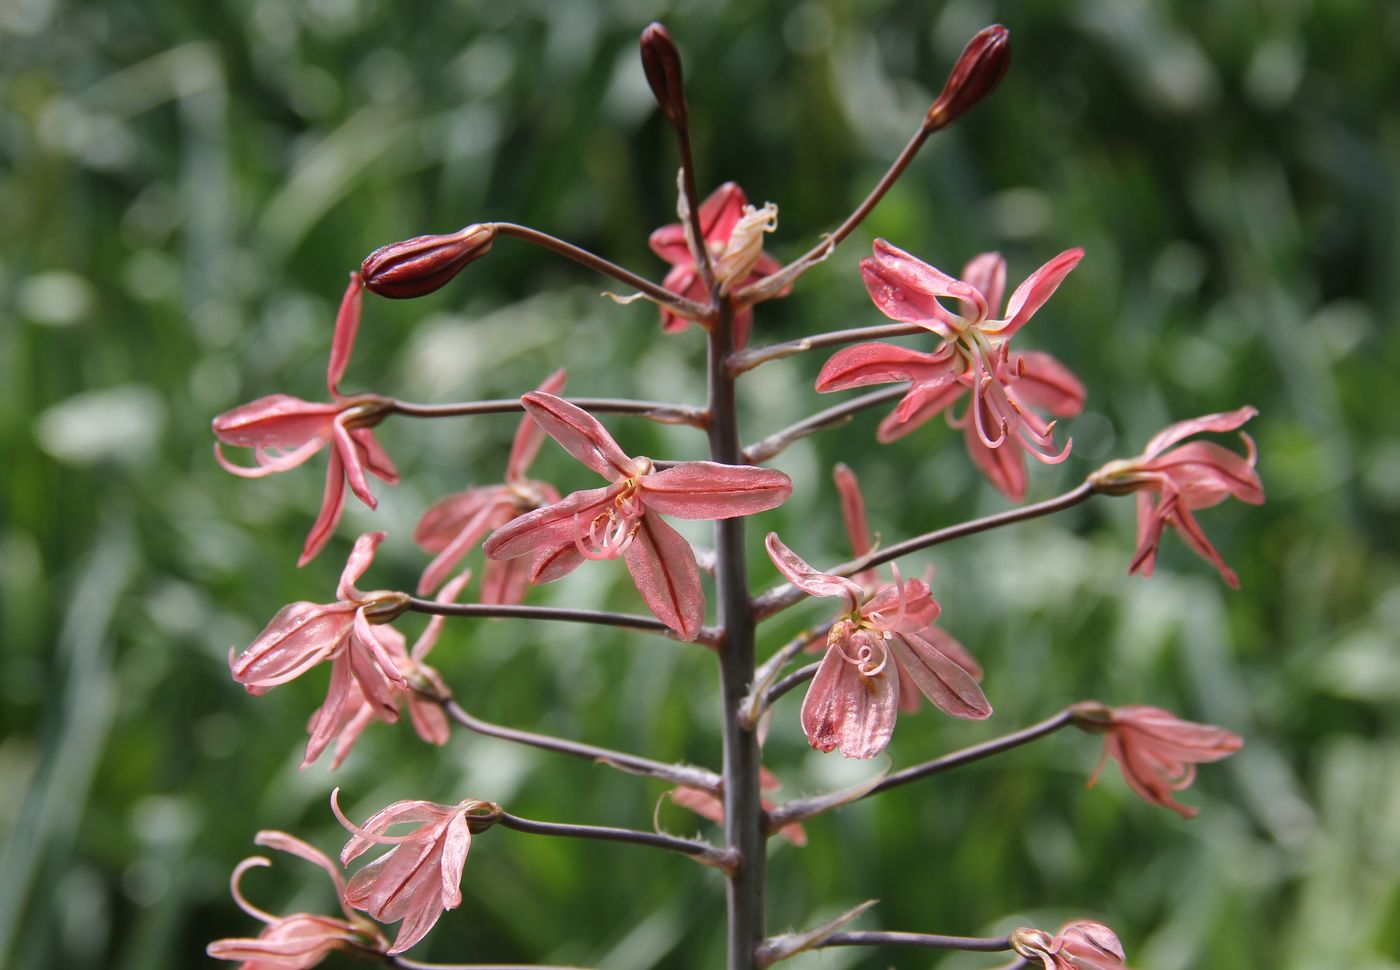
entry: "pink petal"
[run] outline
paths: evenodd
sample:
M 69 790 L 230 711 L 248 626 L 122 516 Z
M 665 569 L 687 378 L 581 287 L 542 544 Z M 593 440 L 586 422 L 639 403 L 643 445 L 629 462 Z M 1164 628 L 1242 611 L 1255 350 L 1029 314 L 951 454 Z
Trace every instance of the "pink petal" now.
M 475 516 L 464 523 L 455 538 L 444 547 L 424 571 L 418 584 L 417 593 L 423 595 L 439 586 L 489 530 L 500 524 L 510 516 L 513 506 L 502 507 L 495 505 L 485 505 L 478 510 Z
M 450 738 L 451 726 L 441 705 L 436 702 L 422 698 L 417 693 L 409 696 L 408 706 L 411 722 L 417 734 L 424 742 L 440 746 L 445 745 Z
M 749 203 L 746 195 L 738 185 L 732 181 L 723 183 L 701 203 L 699 211 L 699 222 L 705 242 L 711 244 L 726 244 L 743 213 L 743 208 Z
M 307 728 L 309 737 L 304 757 L 299 769 L 304 770 L 316 761 L 333 740 L 341 733 L 346 724 L 360 708 L 366 706 L 363 696 L 356 685 L 350 669 L 350 662 L 342 652 L 333 662 L 331 676 L 325 700 L 310 718 Z
M 1255 469 L 1253 455 L 1240 455 L 1212 442 L 1199 441 L 1187 443 L 1158 456 L 1144 465 L 1143 469 L 1168 475 L 1176 485 L 1183 505 L 1191 509 L 1208 508 L 1231 496 L 1250 504 L 1262 504 L 1264 497 L 1262 484 Z
M 526 576 L 529 583 L 542 584 L 553 582 L 569 574 L 576 569 L 586 560 L 579 552 L 571 530 L 568 535 L 560 539 L 555 544 L 543 546 L 537 549 L 530 561 Z
M 370 489 L 361 454 L 348 430 L 341 421 L 337 420 L 333 426 L 333 449 L 339 454 L 345 470 L 345 478 L 352 492 L 367 506 L 372 509 L 377 508 L 377 501 Z
M 298 561 L 298 567 L 304 566 L 319 553 L 331 536 L 343 509 L 345 488 L 344 469 L 338 449 L 331 448 L 321 510 L 305 541 L 302 553 Z
M 705 461 L 683 462 L 666 470 L 644 476 L 639 480 L 641 499 L 649 510 L 685 519 L 722 519 L 753 514 L 775 508 L 788 498 L 792 490 L 791 479 L 783 472 L 751 466 L 736 466 Z
M 1005 261 L 999 253 L 989 252 L 974 257 L 965 267 L 962 274 L 962 280 L 983 294 L 990 314 L 996 312 L 1000 307 L 1005 288 L 1007 271 Z
M 357 539 L 348 558 L 337 587 L 337 598 L 344 602 L 358 601 L 362 596 L 355 585 L 368 569 L 372 563 L 378 548 L 387 536 L 383 530 L 361 534 Z
M 394 802 L 369 817 L 362 825 L 357 826 L 338 812 L 338 788 L 332 793 L 332 805 L 343 825 L 353 833 L 340 855 L 341 865 L 346 865 L 378 844 L 402 844 L 410 842 L 431 842 L 435 836 L 437 827 L 455 811 L 456 807 L 420 800 L 402 800 Z M 428 822 L 406 836 L 384 836 L 391 826 L 415 822 Z
M 926 698 L 944 712 L 956 717 L 973 720 L 984 720 L 992 714 L 992 708 L 978 684 L 968 672 L 944 654 L 932 643 L 915 633 L 905 633 L 891 638 L 889 643 L 900 664 L 901 673 L 908 673 Z
M 327 385 L 332 397 L 339 397 L 338 385 L 349 362 L 360 321 L 363 289 L 360 273 L 352 272 L 337 315 L 327 376 Z
M 554 546 L 566 538 L 570 544 L 574 533 L 574 520 L 577 516 L 585 525 L 608 508 L 625 486 L 620 483 L 599 488 L 571 493 L 559 502 L 535 510 L 510 520 L 487 539 L 483 547 L 485 554 L 492 559 L 511 559 L 545 546 Z
M 999 448 L 988 448 L 975 429 L 975 423 L 970 415 L 966 418 L 965 443 L 970 457 L 979 469 L 997 489 L 1013 501 L 1020 501 L 1024 496 L 1027 485 L 1027 474 L 1023 448 L 1018 438 L 1009 435 Z
M 883 751 L 892 736 L 897 715 L 898 677 L 893 664 L 874 677 L 864 677 L 854 665 L 846 661 L 838 646 L 829 647 L 807 692 L 801 711 L 802 728 L 812 746 L 826 752 L 838 748 L 844 757 L 871 758 Z
M 1084 256 L 1083 248 L 1074 248 L 1061 253 L 1031 274 L 1013 293 L 1007 305 L 1007 320 L 996 332 L 1005 337 L 1009 337 L 1019 330 L 1050 297 L 1064 279 L 1077 265 Z
M 340 870 L 326 854 L 298 838 L 287 833 L 275 830 L 261 830 L 255 835 L 254 844 L 297 856 L 323 869 L 330 877 L 339 892 L 343 892 L 345 882 Z
M 864 593 L 861 587 L 849 579 L 819 572 L 803 560 L 780 540 L 776 533 L 769 532 L 764 542 L 770 559 L 787 580 L 799 589 L 813 596 L 824 597 L 842 596 L 847 598 L 851 609 L 856 609 Z
M 815 389 L 822 393 L 875 384 L 909 381 L 942 381 L 956 378 L 953 359 L 950 355 L 928 354 L 896 345 L 881 343 L 864 343 L 844 348 L 832 355 L 824 365 L 816 381 Z
M 398 472 L 391 459 L 378 442 L 372 428 L 352 428 L 349 433 L 357 446 L 364 466 L 367 470 L 389 484 L 397 484 L 399 480 Z
M 699 634 L 703 623 L 705 604 L 700 578 L 693 551 L 685 539 L 658 516 L 648 510 L 640 519 L 633 539 L 623 556 L 635 585 L 653 614 L 686 641 L 693 641 Z
M 944 331 L 958 329 L 961 325 L 959 319 L 939 303 L 938 297 L 950 297 L 971 304 L 973 318 L 980 322 L 987 314 L 986 302 L 979 292 L 881 239 L 874 242 L 874 255 L 861 261 L 860 271 L 871 298 L 881 312 L 895 321 L 923 324 L 939 324 Z
M 934 600 L 926 583 L 918 579 L 884 585 L 861 609 L 861 614 L 868 619 L 880 618 L 880 629 L 920 631 L 934 623 L 941 612 L 941 606 Z
M 503 486 L 488 486 L 468 489 L 445 497 L 436 502 L 425 512 L 415 528 L 413 541 L 426 552 L 440 553 L 457 538 L 462 529 L 486 506 L 511 501 L 511 492 Z
M 224 413 L 213 419 L 212 429 L 219 441 L 232 446 L 286 449 L 298 449 L 314 441 L 324 442 L 329 439 L 332 422 L 340 409 L 339 405 L 310 403 L 283 393 L 263 397 Z
M 511 482 L 523 480 L 530 465 L 540 449 L 544 436 L 543 430 L 535 420 L 527 415 L 521 419 L 516 431 L 507 463 L 506 479 Z M 556 394 L 563 389 L 566 381 L 566 369 L 560 368 L 548 377 L 536 390 L 543 393 Z
M 963 384 L 955 380 L 945 384 L 914 384 L 894 411 L 883 419 L 878 426 L 877 441 L 888 443 L 903 437 L 950 407 L 967 390 Z
M 532 392 L 521 397 L 527 411 L 545 431 L 579 461 L 609 480 L 628 479 L 639 472 L 636 461 L 622 452 L 613 438 L 599 422 L 585 411 L 551 394 L 539 392 Z
M 1257 410 L 1251 406 L 1244 406 L 1234 411 L 1211 414 L 1173 424 L 1152 438 L 1144 449 L 1143 457 L 1150 459 L 1161 453 L 1165 449 L 1194 434 L 1211 432 L 1220 433 L 1236 430 L 1257 414 Z
M 529 579 L 529 565 L 523 558 L 504 561 L 491 560 L 487 562 L 483 571 L 481 589 L 479 595 L 480 602 L 489 604 L 512 605 L 522 602 Z
M 465 813 L 459 810 L 449 821 L 442 836 L 443 844 L 440 871 L 442 907 L 452 909 L 461 904 L 460 884 L 466 858 L 470 849 L 471 837 Z
M 447 618 L 440 615 L 436 615 L 431 618 L 414 644 L 409 656 L 416 661 L 422 661 L 436 645 Z M 454 603 L 471 579 L 471 571 L 466 571 L 456 577 L 443 588 L 436 598 L 437 603 Z
M 395 723 L 398 718 L 398 705 L 401 695 L 408 692 L 408 686 L 397 666 L 382 645 L 365 618 L 362 609 L 356 612 L 347 652 L 352 673 L 366 700 L 375 710 L 379 717 L 389 723 Z
M 262 690 L 288 682 L 334 654 L 342 645 L 352 626 L 355 608 L 349 604 L 320 605 L 304 601 L 290 604 L 279 611 L 249 647 L 230 662 L 234 680 L 250 689 Z
M 1042 352 L 1029 351 L 1019 355 L 1019 375 L 1014 384 L 1015 392 L 1025 401 L 1058 417 L 1073 417 L 1081 413 L 1086 395 L 1085 387 L 1072 372 L 1052 356 Z
M 923 638 L 930 642 L 936 649 L 962 668 L 975 680 L 979 681 L 984 677 L 984 672 L 979 663 L 961 643 L 940 627 L 932 626 L 916 632 Z
M 857 557 L 865 556 L 871 549 L 870 532 L 865 507 L 857 479 L 853 471 L 843 463 L 838 463 L 833 470 L 833 475 L 840 499 L 843 519 L 848 535 L 853 554 Z

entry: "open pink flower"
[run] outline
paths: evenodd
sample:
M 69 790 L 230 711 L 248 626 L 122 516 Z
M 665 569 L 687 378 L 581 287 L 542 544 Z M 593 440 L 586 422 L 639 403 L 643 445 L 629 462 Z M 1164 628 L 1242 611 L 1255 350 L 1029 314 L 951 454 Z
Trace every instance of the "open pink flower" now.
M 965 719 L 980 720 L 991 716 L 991 707 L 974 677 L 925 634 L 941 611 L 926 585 L 920 580 L 894 581 L 870 596 L 853 580 L 818 572 L 770 533 L 765 543 L 771 560 L 788 580 L 808 595 L 845 597 L 850 610 L 829 629 L 827 649 L 802 705 L 802 726 L 810 744 L 822 751 L 838 749 L 844 757 L 869 758 L 884 750 L 892 735 L 899 707 L 901 678 L 908 678 L 923 696 L 946 713 Z
M 1239 750 L 1244 742 L 1239 736 L 1223 728 L 1181 720 L 1163 709 L 1138 705 L 1113 708 L 1094 702 L 1084 702 L 1074 707 L 1075 724 L 1085 731 L 1104 734 L 1104 753 L 1089 783 L 1093 786 L 1109 757 L 1117 761 L 1130 788 L 1143 799 L 1173 810 L 1185 818 L 1192 818 L 1198 813 L 1196 809 L 1178 803 L 1171 794 L 1189 786 L 1195 778 L 1195 764 L 1220 760 Z
M 433 591 L 483 537 L 515 517 L 560 500 L 559 492 L 550 484 L 530 479 L 525 475 L 545 436 L 538 423 L 528 414 L 519 422 L 508 461 L 505 484 L 471 488 L 440 500 L 428 509 L 415 529 L 414 540 L 425 551 L 437 554 L 421 577 L 418 588 L 419 595 Z M 484 571 L 480 603 L 513 604 L 521 601 L 529 575 L 523 561 L 511 560 L 501 561 L 489 560 Z M 561 367 L 536 389 L 541 392 L 558 393 L 565 385 L 566 373 Z
M 403 922 L 387 954 L 398 954 L 418 943 L 430 930 L 444 912 L 461 904 L 460 880 L 472 838 L 467 816 L 482 809 L 497 810 L 493 804 L 469 799 L 452 806 L 416 800 L 397 801 L 373 815 L 360 827 L 340 812 L 337 789 L 332 795 L 332 806 L 337 818 L 353 834 L 340 855 L 344 866 L 376 845 L 394 845 L 389 852 L 357 871 L 349 882 L 344 896 L 348 905 L 384 923 Z M 416 829 L 403 837 L 384 834 L 394 824 L 420 822 Z
M 405 637 L 392 627 L 385 625 L 372 626 L 371 630 L 413 689 L 401 693 L 391 682 L 396 717 L 400 698 L 406 697 L 411 721 L 416 732 L 423 741 L 436 745 L 445 745 L 450 735 L 450 725 L 440 703 L 421 693 L 426 690 L 438 696 L 447 696 L 449 692 L 437 672 L 423 662 L 438 640 L 447 618 L 438 615 L 432 617 L 411 649 L 407 649 Z M 355 678 L 343 653 L 333 662 L 331 680 L 326 699 L 308 721 L 309 738 L 301 770 L 317 761 L 331 741 L 335 740 L 335 750 L 331 766 L 333 770 L 341 765 L 366 727 L 376 719 L 383 719 L 381 709 L 370 703 Z M 437 598 L 437 602 L 453 602 L 470 580 L 471 572 L 464 572 L 447 584 Z
M 841 500 L 842 514 L 854 555 L 858 558 L 867 555 L 873 548 L 863 499 L 855 473 L 843 463 L 834 468 L 834 478 Z M 920 636 L 941 653 L 962 668 L 976 681 L 980 682 L 984 674 L 981 666 L 960 642 L 940 627 L 930 624 L 920 631 Z M 923 695 L 913 675 L 904 671 L 897 654 L 894 661 L 900 673 L 898 698 L 899 710 L 905 713 L 915 713 L 921 705 Z M 866 598 L 874 596 L 880 589 L 879 575 L 874 568 L 855 573 L 851 578 L 861 586 Z M 809 647 L 809 651 L 820 650 L 825 642 L 819 638 Z M 924 586 L 930 585 L 933 571 L 930 567 L 924 579 Z
M 1257 455 L 1252 437 L 1241 431 L 1247 453 L 1240 455 L 1211 442 L 1196 441 L 1172 448 L 1191 435 L 1209 432 L 1221 433 L 1236 430 L 1258 413 L 1251 405 L 1234 411 L 1208 415 L 1173 424 L 1151 439 L 1140 457 L 1111 462 L 1091 475 L 1090 480 L 1100 492 L 1111 494 L 1137 493 L 1138 521 L 1138 547 L 1128 571 L 1150 577 L 1164 528 L 1170 525 L 1197 554 L 1216 567 L 1229 586 L 1239 588 L 1238 576 L 1225 562 L 1203 533 L 1192 512 L 1214 506 L 1231 496 L 1255 506 L 1264 502 L 1263 488 L 1255 467 Z
M 698 637 L 703 620 L 704 597 L 694 553 L 688 542 L 661 519 L 662 514 L 687 519 L 723 519 L 766 511 L 782 503 L 791 494 L 791 480 L 781 472 L 750 466 L 734 466 L 704 461 L 684 462 L 658 472 L 649 458 L 626 456 L 605 428 L 587 412 L 551 394 L 533 391 L 522 398 L 528 413 L 570 454 L 612 483 L 606 487 L 571 493 L 562 500 L 509 521 L 489 538 L 483 547 L 488 558 L 505 560 L 533 553 L 528 577 L 532 583 L 551 582 L 569 574 L 585 560 L 624 558 L 635 585 L 654 615 L 687 641 Z
M 949 408 L 970 390 L 972 396 L 966 414 L 952 423 L 967 426 L 968 446 L 976 464 L 1001 491 L 1018 500 L 1025 488 L 1024 453 L 1045 463 L 1056 463 L 1068 456 L 1069 444 L 1055 452 L 1052 437 L 1054 422 L 1045 420 L 1034 408 L 1042 408 L 1057 417 L 1072 417 L 1082 410 L 1085 389 L 1075 376 L 1047 353 L 1010 353 L 1010 339 L 1049 298 L 1084 255 L 1081 249 L 1066 250 L 1036 271 L 1012 294 L 1003 319 L 988 318 L 1001 303 L 1007 269 L 1003 258 L 994 252 L 981 254 L 966 265 L 962 280 L 955 279 L 882 240 L 875 241 L 874 256 L 861 261 L 861 271 L 871 297 L 881 311 L 896 321 L 921 325 L 942 339 L 932 354 L 884 343 L 865 343 L 842 349 L 830 358 L 817 379 L 816 390 L 826 392 L 883 383 L 910 382 L 909 390 L 879 428 L 879 441 L 893 441 Z M 955 315 L 939 299 L 956 300 L 960 311 Z M 1016 451 L 998 454 L 1008 444 Z
M 393 485 L 400 480 L 396 468 L 371 431 L 389 412 L 389 402 L 375 395 L 341 396 L 337 385 L 347 365 L 359 323 L 362 288 L 359 273 L 352 273 L 337 319 L 326 383 L 334 403 L 315 404 L 282 394 L 266 396 L 217 416 L 213 421 L 216 460 L 227 471 L 245 478 L 259 478 L 296 467 L 330 444 L 330 457 L 321 511 L 306 540 L 298 565 L 305 565 L 325 546 L 342 512 L 346 485 L 372 510 L 378 504 L 367 479 L 370 473 Z M 222 453 L 221 444 L 253 448 L 255 466 L 234 465 Z
M 1039 962 L 1045 970 L 1119 970 L 1126 967 L 1123 948 L 1115 933 L 1107 926 L 1093 921 L 1079 920 L 1065 925 L 1052 937 L 1044 931 L 1031 928 L 1021 928 L 1013 932 L 1010 937 L 1014 951 L 1028 962 Z
M 368 568 L 385 533 L 375 532 L 361 535 L 352 549 L 337 589 L 338 601 L 332 604 L 292 603 L 279 611 L 260 634 L 242 653 L 229 656 L 233 678 L 254 695 L 293 679 L 326 659 L 334 662 L 327 705 L 347 704 L 356 687 L 384 721 L 397 720 L 397 693 L 409 690 L 391 651 L 370 621 L 383 622 L 403 612 L 407 598 L 401 593 L 361 593 L 354 584 Z
M 280 917 L 272 915 L 253 905 L 243 896 L 240 886 L 241 878 L 249 869 L 272 865 L 269 860 L 260 856 L 248 857 L 236 867 L 231 879 L 231 891 L 235 901 L 244 912 L 266 924 L 257 938 L 233 938 L 214 941 L 207 948 L 208 955 L 217 959 L 243 961 L 241 970 L 304 970 L 317 964 L 335 949 L 350 949 L 364 953 L 383 953 L 388 943 L 377 928 L 351 911 L 345 904 L 346 884 L 339 870 L 327 856 L 308 844 L 288 834 L 272 830 L 263 830 L 255 838 L 256 844 L 292 854 L 311 862 L 326 871 L 334 883 L 344 918 L 300 913 Z
M 722 280 L 726 255 L 733 265 L 727 291 L 737 290 L 775 272 L 780 268 L 776 260 L 760 252 L 754 257 L 754 242 L 761 239 L 761 232 L 757 234 L 746 226 L 739 239 L 735 241 L 735 231 L 747 215 L 756 215 L 742 190 L 735 182 L 725 182 L 700 205 L 699 220 L 705 244 Z M 679 222 L 658 228 L 650 235 L 649 244 L 652 250 L 673 267 L 661 284 L 673 293 L 702 304 L 707 304 L 710 296 L 706 291 L 687 241 L 685 224 Z M 734 344 L 736 348 L 745 346 L 752 321 L 752 309 L 744 306 L 736 312 L 734 320 Z M 672 332 L 684 329 L 691 322 L 664 307 L 661 311 L 663 331 Z

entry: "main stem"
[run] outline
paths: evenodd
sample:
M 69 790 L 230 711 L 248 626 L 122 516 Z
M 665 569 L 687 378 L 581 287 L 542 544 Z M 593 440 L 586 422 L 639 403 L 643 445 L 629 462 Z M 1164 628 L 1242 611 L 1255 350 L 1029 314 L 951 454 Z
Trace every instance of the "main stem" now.
M 754 620 L 750 610 L 742 516 L 716 522 L 716 579 L 719 627 L 724 631 L 719 650 L 723 711 L 723 788 L 726 847 L 737 853 L 739 861 L 729 878 L 727 890 L 727 965 L 730 970 L 754 970 L 756 949 L 765 937 L 764 905 L 766 850 L 759 782 L 759 749 L 755 732 L 743 728 L 742 706 L 755 674 Z M 721 300 L 719 313 L 709 337 L 708 376 L 709 438 L 712 461 L 730 464 L 744 464 L 737 418 L 734 381 L 725 365 L 733 347 L 733 309 L 728 300 Z

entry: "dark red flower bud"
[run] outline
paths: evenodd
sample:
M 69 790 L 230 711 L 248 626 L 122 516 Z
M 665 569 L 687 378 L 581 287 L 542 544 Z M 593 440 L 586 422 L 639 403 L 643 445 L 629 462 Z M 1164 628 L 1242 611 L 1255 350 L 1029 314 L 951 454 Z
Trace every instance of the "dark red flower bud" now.
M 684 95 L 681 63 L 679 54 L 666 28 L 655 21 L 643 30 L 640 41 L 641 57 L 645 75 L 657 101 L 667 119 L 679 130 L 688 124 L 688 110 Z
M 950 74 L 939 96 L 929 110 L 924 125 L 925 130 L 935 131 L 949 126 L 995 89 L 1007 71 L 1010 55 L 1009 32 L 1006 27 L 996 24 L 984 28 L 969 41 Z
M 360 271 L 365 286 L 374 293 L 391 299 L 408 299 L 428 294 L 442 287 L 470 262 L 488 253 L 495 237 L 495 228 L 489 225 L 472 224 L 453 234 L 420 236 L 387 245 L 374 251 L 363 261 Z

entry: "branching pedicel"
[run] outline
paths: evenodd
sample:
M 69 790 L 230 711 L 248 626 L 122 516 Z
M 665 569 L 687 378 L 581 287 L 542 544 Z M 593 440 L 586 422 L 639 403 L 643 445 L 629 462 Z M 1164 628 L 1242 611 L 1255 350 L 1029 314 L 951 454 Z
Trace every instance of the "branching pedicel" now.
M 728 890 L 728 966 L 734 970 L 766 966 L 806 950 L 835 946 L 901 946 L 1015 952 L 1022 965 L 1064 970 L 1124 966 L 1123 950 L 1111 929 L 1081 920 L 1052 933 L 1028 927 L 996 939 L 847 929 L 869 904 L 807 932 L 765 936 L 765 840 L 776 833 L 803 845 L 802 819 L 1004 751 L 1072 725 L 1102 735 L 1136 794 L 1189 816 L 1172 795 L 1191 782 L 1195 764 L 1217 760 L 1240 748 L 1237 735 L 1144 706 L 1113 708 L 1086 700 L 1023 730 L 895 772 L 858 788 L 773 805 L 761 794 L 777 783 L 759 764 L 765 715 L 784 694 L 811 679 L 800 721 L 812 747 L 862 759 L 877 755 L 892 737 L 897 710 L 917 711 L 921 697 L 956 718 L 984 719 L 992 715 L 975 658 L 935 624 L 940 610 L 927 580 L 902 578 L 894 560 L 944 542 L 1069 508 L 1096 494 L 1138 494 L 1140 525 L 1132 571 L 1150 574 L 1162 532 L 1170 525 L 1232 585 L 1238 584 L 1193 515 L 1231 495 L 1251 504 L 1264 500 L 1250 439 L 1244 455 L 1187 436 L 1238 430 L 1255 413 L 1251 407 L 1181 422 L 1157 435 L 1138 458 L 1111 462 L 1063 496 L 874 548 L 854 472 L 838 465 L 837 483 L 855 560 L 819 571 L 770 531 L 768 554 L 788 583 L 755 595 L 745 574 L 746 520 L 786 501 L 794 486 L 786 475 L 760 466 L 794 441 L 884 402 L 899 401 L 878 429 L 882 442 L 909 435 L 941 411 L 962 430 L 972 461 L 1003 494 L 1018 501 L 1026 490 L 1026 459 L 1061 462 L 1072 444 L 1055 445 L 1055 421 L 1080 412 L 1086 389 L 1061 362 L 1011 342 L 1085 255 L 1079 248 L 1064 251 L 1026 278 L 1001 309 L 1008 270 L 997 253 L 974 256 L 957 279 L 880 239 L 858 269 L 877 309 L 896 322 L 748 349 L 754 305 L 786 294 L 808 268 L 827 258 L 879 201 L 931 135 L 950 125 L 996 87 L 1009 63 L 1008 32 L 992 25 L 972 39 L 910 143 L 858 209 L 805 255 L 784 266 L 763 252 L 764 237 L 776 228 L 777 206 L 753 207 L 733 182 L 698 200 L 679 56 L 664 28 L 654 23 L 642 35 L 642 67 L 680 146 L 679 221 L 652 234 L 650 247 L 673 267 L 660 285 L 538 230 L 505 223 L 475 224 L 444 236 L 423 236 L 377 249 L 351 277 L 331 341 L 327 405 L 274 394 L 225 413 L 212 423 L 220 444 L 253 448 L 251 468 L 216 455 L 228 470 L 254 478 L 291 469 L 329 445 L 325 499 L 300 561 L 316 556 L 333 534 L 347 487 L 373 508 L 366 472 L 394 484 L 398 473 L 370 430 L 391 415 L 436 418 L 523 411 L 502 484 L 450 495 L 426 511 L 413 539 L 432 555 L 417 592 L 443 591 L 432 602 L 402 592 L 358 590 L 384 533 L 364 534 L 353 546 L 333 603 L 294 602 L 277 613 L 253 643 L 230 658 L 234 679 L 256 695 L 330 662 L 328 698 L 310 721 L 306 765 L 335 741 L 337 765 L 369 723 L 396 721 L 406 705 L 418 734 L 433 745 L 447 742 L 450 725 L 669 782 L 672 799 L 724 825 L 720 844 L 643 831 L 527 820 L 473 794 L 452 805 L 399 800 L 358 826 L 331 805 L 350 833 L 342 865 L 382 844 L 390 849 L 347 880 L 328 856 L 284 833 L 262 832 L 256 841 L 311 860 L 332 875 L 344 916 L 272 916 L 244 901 L 239 878 L 266 860 L 254 856 L 234 870 L 234 897 L 265 926 L 258 938 L 216 941 L 209 954 L 253 967 L 307 968 L 338 949 L 404 967 L 425 966 L 400 956 L 461 900 L 460 881 L 471 837 L 497 825 L 523 833 L 618 841 L 676 852 L 719 870 Z M 561 396 L 566 378 L 561 368 L 519 400 L 416 405 L 375 394 L 345 396 L 338 391 L 360 320 L 363 289 L 397 300 L 433 292 L 490 251 L 499 236 L 531 243 L 614 278 L 660 308 L 663 330 L 688 338 L 694 324 L 708 342 L 706 406 Z M 723 691 L 723 764 L 719 772 L 486 723 L 463 710 L 425 659 L 449 616 L 527 617 L 649 631 L 714 651 Z M 899 386 L 836 406 L 745 448 L 739 431 L 735 384 L 744 373 L 773 360 L 845 344 L 823 366 L 815 390 L 828 392 L 888 382 Z M 650 615 L 525 606 L 527 585 L 557 580 L 589 561 L 622 559 Z M 710 450 L 704 460 L 658 463 L 625 452 L 597 415 L 628 415 L 705 430 Z M 808 596 L 842 599 L 843 611 L 755 663 L 756 625 Z M 566 496 L 526 474 L 546 435 L 608 483 Z M 713 626 L 705 625 L 707 598 L 695 552 L 662 516 L 715 520 Z M 451 575 L 482 539 L 487 560 L 476 602 L 458 603 L 471 574 Z M 434 620 L 412 650 L 389 624 L 406 610 L 431 614 Z M 870 341 L 880 337 L 928 334 L 927 350 Z M 785 674 L 804 649 L 823 651 L 822 661 Z M 401 923 L 394 942 L 361 912 L 379 923 Z M 875 567 L 889 563 L 893 579 L 881 581 Z

